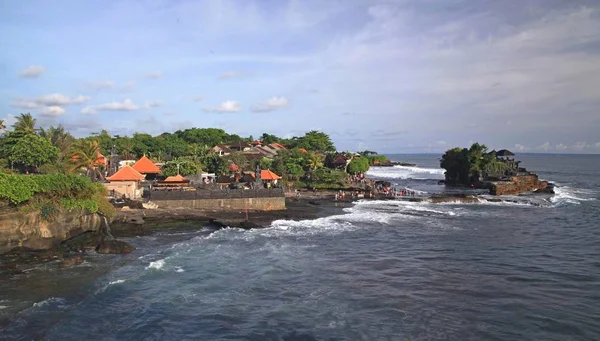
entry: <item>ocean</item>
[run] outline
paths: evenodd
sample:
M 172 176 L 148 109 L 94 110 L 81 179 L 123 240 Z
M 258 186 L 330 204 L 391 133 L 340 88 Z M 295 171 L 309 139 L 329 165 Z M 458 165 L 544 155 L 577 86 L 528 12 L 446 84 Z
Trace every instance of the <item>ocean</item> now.
M 92 256 L 81 265 L 61 272 L 53 265 L 45 265 L 21 275 L 27 278 L 0 279 L 0 316 L 6 319 L 0 326 L 0 339 L 31 340 L 412 340 L 600 340 L 600 155 L 523 155 L 516 155 L 529 170 L 556 184 L 556 195 L 504 196 L 503 201 L 474 204 L 391 201 L 362 201 L 333 210 L 335 215 L 304 221 L 277 220 L 267 229 L 253 230 L 226 229 L 215 232 L 201 228 L 126 239 L 138 249 L 130 255 Z M 448 191 L 437 182 L 444 177 L 436 155 L 391 155 L 391 159 L 416 163 L 416 167 L 371 168 L 368 175 L 426 195 Z

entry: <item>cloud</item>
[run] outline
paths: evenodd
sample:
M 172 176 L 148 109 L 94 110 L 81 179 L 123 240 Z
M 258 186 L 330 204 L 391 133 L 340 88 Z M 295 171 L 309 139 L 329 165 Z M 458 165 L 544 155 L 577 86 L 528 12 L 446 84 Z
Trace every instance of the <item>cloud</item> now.
M 280 109 L 287 107 L 289 103 L 286 97 L 273 97 L 271 98 L 266 100 L 256 105 L 251 108 L 251 111 L 256 112 L 268 112 Z
M 91 98 L 87 96 L 77 95 L 79 96 L 71 97 L 58 93 L 53 94 L 45 95 L 35 98 L 18 98 L 11 104 L 13 107 L 25 109 L 36 109 L 44 107 L 61 106 L 75 105 L 84 103 L 90 100 Z
M 115 86 L 114 82 L 110 81 L 91 81 L 93 82 L 89 82 L 84 86 L 88 89 L 98 91 L 107 90 L 111 89 Z
M 152 72 L 145 75 L 145 77 L 149 79 L 160 79 L 162 76 L 162 72 Z
M 600 149 L 600 142 L 596 142 L 595 144 L 595 148 Z
M 547 151 L 551 148 L 551 144 L 548 142 L 545 143 L 537 147 L 537 149 L 545 151 Z
M 136 82 L 134 81 L 129 81 L 125 83 L 124 82 L 122 89 L 124 91 L 129 91 L 133 89 L 136 85 Z
M 587 148 L 588 146 L 589 145 L 585 142 L 577 142 L 572 145 L 572 149 L 577 151 L 581 151 Z
M 43 75 L 45 71 L 45 67 L 41 66 L 32 65 L 26 68 L 21 71 L 20 70 L 19 76 L 22 78 L 37 78 Z
M 201 95 L 197 95 L 192 97 L 192 101 L 196 102 L 200 102 L 204 100 L 204 97 Z
M 556 151 L 557 150 L 560 151 L 564 151 L 568 149 L 568 146 L 564 144 L 561 143 L 555 146 Z
M 131 99 L 126 99 L 122 102 L 118 102 L 116 101 L 92 106 L 88 106 L 82 109 L 80 113 L 90 115 L 95 114 L 99 111 L 136 111 L 140 109 L 139 105 L 134 104 Z
M 436 141 L 437 144 L 441 146 L 446 146 L 448 144 L 447 141 L 443 140 L 440 140 Z
M 154 108 L 159 107 L 165 104 L 161 101 L 147 101 L 145 105 L 145 108 Z
M 230 71 L 223 73 L 218 76 L 218 79 L 223 79 L 221 80 L 227 79 L 240 78 L 244 76 L 245 75 L 241 72 L 237 71 Z
M 41 116 L 46 117 L 57 117 L 61 116 L 65 113 L 65 109 L 58 106 L 48 106 L 50 107 L 45 107 L 40 110 L 39 112 Z
M 241 110 L 241 105 L 238 101 L 229 100 L 222 103 L 217 107 L 213 108 L 205 108 L 204 110 L 205 112 L 226 113 L 230 113 L 237 112 Z
M 521 144 L 515 144 L 515 149 L 520 152 L 524 152 L 528 150 L 529 148 Z

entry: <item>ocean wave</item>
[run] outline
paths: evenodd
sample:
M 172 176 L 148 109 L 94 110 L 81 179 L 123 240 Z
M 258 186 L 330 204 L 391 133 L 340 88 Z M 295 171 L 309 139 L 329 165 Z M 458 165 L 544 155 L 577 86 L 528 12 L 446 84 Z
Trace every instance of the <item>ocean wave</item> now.
M 577 205 L 585 201 L 593 201 L 598 199 L 595 197 L 596 193 L 593 190 L 576 188 L 555 184 L 554 190 L 555 194 L 549 199 L 555 206 L 559 206 L 567 204 L 572 204 Z
M 51 297 L 47 299 L 39 302 L 34 303 L 32 306 L 37 308 L 44 307 L 50 305 L 56 305 L 60 307 L 65 305 L 66 301 L 66 299 L 65 298 L 57 297 Z
M 116 284 L 124 283 L 127 280 L 121 279 L 117 279 L 119 280 L 112 281 L 108 283 L 108 286 Z
M 147 267 L 144 269 L 148 270 L 151 269 L 160 270 L 164 267 L 165 263 L 165 259 L 161 259 L 156 261 L 151 261 Z
M 438 168 L 426 168 L 406 166 L 395 166 L 391 167 L 371 167 L 367 173 L 369 176 L 378 178 L 391 179 L 415 179 L 419 180 L 428 179 L 433 179 L 440 180 L 444 179 L 444 169 Z

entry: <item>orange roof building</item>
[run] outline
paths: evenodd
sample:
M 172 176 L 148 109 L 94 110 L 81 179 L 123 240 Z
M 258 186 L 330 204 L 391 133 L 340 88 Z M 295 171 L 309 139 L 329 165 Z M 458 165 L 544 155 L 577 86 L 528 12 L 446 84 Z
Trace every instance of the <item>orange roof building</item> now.
M 281 179 L 281 177 L 268 169 L 266 170 L 261 170 L 261 180 L 269 181 L 273 181 Z
M 229 171 L 232 172 L 237 172 L 239 171 L 239 167 L 234 163 L 232 163 L 229 168 Z
M 274 142 L 275 143 L 271 143 L 270 146 L 274 148 L 279 150 L 283 150 L 287 148 L 286 147 L 278 143 Z
M 170 176 L 165 179 L 164 182 L 180 182 L 178 183 L 185 182 L 189 182 L 189 180 L 182 176 L 178 174 L 179 175 L 174 176 Z
M 97 154 L 96 161 L 94 162 L 94 166 L 104 165 L 105 167 L 107 164 L 107 160 L 105 156 L 99 152 Z M 73 155 L 71 158 L 71 160 L 76 160 L 80 158 L 80 156 L 78 155 Z
M 115 181 L 139 181 L 145 179 L 145 175 L 144 175 L 140 173 L 130 166 L 124 166 L 112 176 L 106 179 L 112 182 Z
M 308 151 L 304 148 L 298 148 L 298 151 L 302 153 L 307 153 Z
M 160 173 L 160 168 L 154 164 L 151 160 L 144 155 L 144 156 L 135 163 L 132 167 L 135 170 L 140 173 L 145 174 L 156 174 Z

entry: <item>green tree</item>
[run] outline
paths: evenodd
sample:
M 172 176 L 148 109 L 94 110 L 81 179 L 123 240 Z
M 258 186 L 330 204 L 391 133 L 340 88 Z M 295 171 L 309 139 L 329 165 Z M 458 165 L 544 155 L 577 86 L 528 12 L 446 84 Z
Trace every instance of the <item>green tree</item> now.
M 161 170 L 161 174 L 165 176 L 174 176 L 178 174 L 185 176 L 194 175 L 198 174 L 202 171 L 201 166 L 199 163 L 194 162 L 190 160 L 176 160 L 165 163 Z
M 4 120 L 0 120 L 0 131 L 5 130 L 6 128 L 5 123 L 4 125 Z
M 25 134 L 10 148 L 8 159 L 12 164 L 18 166 L 23 170 L 32 171 L 36 168 L 46 164 L 55 162 L 58 158 L 59 154 L 59 150 L 50 143 L 47 139 L 31 134 Z
M 300 148 L 304 148 L 310 151 L 328 152 L 332 152 L 336 150 L 329 136 L 323 132 L 315 131 L 310 131 L 302 137 L 293 139 L 292 147 Z
M 214 154 L 208 154 L 203 158 L 202 163 L 205 167 L 208 173 L 213 173 L 217 176 L 228 173 L 228 162 L 224 159 Z
M 70 157 L 69 152 L 74 140 L 74 138 L 70 133 L 66 131 L 62 125 L 56 127 L 52 126 L 47 129 L 40 128 L 39 132 L 39 136 L 45 138 L 55 146 L 59 149 L 59 161 L 62 161 Z
M 15 131 L 19 131 L 27 134 L 31 134 L 35 133 L 35 125 L 37 121 L 30 113 L 25 114 L 21 113 L 17 118 L 15 124 L 14 123 L 13 128 Z
M 92 180 L 103 179 L 102 174 L 99 169 L 100 165 L 98 162 L 98 156 L 100 152 L 100 147 L 98 141 L 86 140 L 79 140 L 72 146 L 72 156 L 69 161 L 70 163 L 69 172 L 72 172 L 83 169 L 85 171 L 85 175 Z
M 263 133 L 259 139 L 262 143 L 267 145 L 272 143 L 279 142 L 280 140 L 280 138 L 274 135 L 266 133 Z
M 350 162 L 347 167 L 347 172 L 351 174 L 366 173 L 369 169 L 369 159 L 366 157 L 354 157 Z

